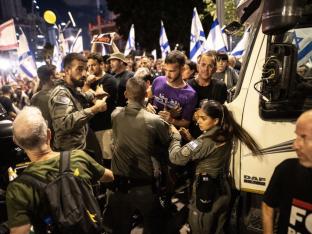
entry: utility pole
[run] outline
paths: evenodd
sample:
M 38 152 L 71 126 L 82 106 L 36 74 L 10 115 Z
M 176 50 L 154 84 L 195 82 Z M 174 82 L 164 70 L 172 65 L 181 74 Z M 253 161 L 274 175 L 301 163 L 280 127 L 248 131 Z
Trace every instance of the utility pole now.
M 216 10 L 218 21 L 219 21 L 220 27 L 221 29 L 225 24 L 225 12 L 224 1 L 226 0 L 216 0 Z

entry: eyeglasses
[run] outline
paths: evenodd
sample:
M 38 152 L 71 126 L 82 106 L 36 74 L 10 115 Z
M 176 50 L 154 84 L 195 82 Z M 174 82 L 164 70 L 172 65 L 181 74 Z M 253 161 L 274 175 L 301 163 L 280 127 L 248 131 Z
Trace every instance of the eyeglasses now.
M 209 69 L 213 69 L 215 66 L 208 64 L 200 64 L 201 67 L 204 68 L 208 67 Z

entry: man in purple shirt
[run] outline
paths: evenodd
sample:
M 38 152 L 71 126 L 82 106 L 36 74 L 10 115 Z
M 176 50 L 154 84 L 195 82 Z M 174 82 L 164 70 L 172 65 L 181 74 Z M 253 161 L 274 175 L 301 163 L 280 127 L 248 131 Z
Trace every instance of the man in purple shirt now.
M 197 102 L 197 94 L 182 78 L 182 74 L 184 70 L 185 61 L 185 57 L 183 53 L 177 50 L 174 50 L 167 55 L 165 59 L 165 72 L 166 76 L 157 77 L 153 82 L 151 90 L 154 96 L 153 106 L 149 104 L 146 109 L 150 112 L 157 113 L 167 122 L 177 127 L 183 127 L 188 128 L 193 116 Z M 177 167 L 170 163 L 168 159 L 168 149 L 162 148 L 155 143 L 155 156 L 156 160 L 153 160 L 154 166 L 156 171 L 160 167 L 159 156 L 165 156 L 165 163 L 169 170 L 164 170 L 166 174 L 166 187 L 167 195 L 165 200 L 165 204 L 171 206 L 171 198 L 174 193 L 177 176 Z M 181 116 L 176 114 L 181 111 Z
M 197 102 L 197 95 L 191 86 L 182 79 L 182 74 L 184 70 L 185 58 L 184 54 L 181 52 L 176 50 L 171 52 L 166 56 L 165 63 L 165 68 L 166 76 L 157 77 L 154 81 L 151 89 L 154 96 L 153 106 L 148 104 L 147 110 L 153 113 L 158 113 L 165 121 L 178 127 L 188 127 L 192 118 Z M 174 118 L 169 114 L 178 109 L 182 111 L 180 116 Z

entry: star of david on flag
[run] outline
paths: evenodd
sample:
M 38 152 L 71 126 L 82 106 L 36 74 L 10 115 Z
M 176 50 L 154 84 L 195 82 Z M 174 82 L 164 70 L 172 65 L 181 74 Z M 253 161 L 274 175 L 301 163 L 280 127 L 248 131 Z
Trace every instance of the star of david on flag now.
M 129 35 L 126 46 L 124 54 L 125 56 L 129 54 L 131 50 L 135 50 L 135 36 L 134 25 L 132 24 Z
M 300 29 L 297 29 L 288 31 L 293 33 L 293 41 L 292 43 L 297 46 L 298 50 L 298 58 L 297 65 L 298 67 L 304 64 L 309 61 L 310 57 L 312 57 L 312 29 L 310 28 L 304 28 Z
M 166 59 L 165 58 L 168 53 L 170 53 L 170 46 L 166 35 L 164 26 L 162 20 L 161 22 L 161 29 L 159 42 L 160 44 L 162 55 L 162 59 Z
M 196 9 L 195 7 L 193 11 L 193 16 L 191 29 L 190 48 L 190 60 L 196 63 L 197 63 L 197 57 L 203 52 L 203 48 L 205 41 L 205 36 L 203 28 Z
M 19 62 L 19 66 L 21 70 L 27 77 L 32 79 L 33 78 L 36 76 L 37 76 L 37 71 L 36 62 L 32 52 L 28 44 L 26 37 L 21 28 L 20 27 L 21 33 L 21 35 L 19 35 L 19 45 L 18 52 Z

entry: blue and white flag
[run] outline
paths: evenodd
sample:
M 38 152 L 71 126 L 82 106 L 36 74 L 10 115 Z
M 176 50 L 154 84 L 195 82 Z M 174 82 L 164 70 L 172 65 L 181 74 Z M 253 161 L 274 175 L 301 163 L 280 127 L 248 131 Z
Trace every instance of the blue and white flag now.
M 204 46 L 204 52 L 211 50 L 220 51 L 226 51 L 227 53 L 227 48 L 225 42 L 224 43 L 224 38 L 221 31 L 220 25 L 217 18 L 215 18 L 215 19 L 212 26 Z
M 170 46 L 166 35 L 164 26 L 162 21 L 161 20 L 161 24 L 160 39 L 159 39 L 162 55 L 162 59 L 166 59 L 165 58 L 168 53 L 170 53 Z
M 196 8 L 194 8 L 193 13 L 192 24 L 191 29 L 190 48 L 190 60 L 196 63 L 197 63 L 197 58 L 203 51 L 205 40 L 205 36 L 203 28 L 197 12 Z
M 231 53 L 231 55 L 236 56 L 241 56 L 246 49 L 248 45 L 249 36 L 250 32 L 250 27 L 252 26 L 249 26 L 244 34 L 242 38 L 236 46 Z
M 23 29 L 20 29 L 22 33 L 23 34 L 19 35 L 19 45 L 18 52 L 19 62 L 19 66 L 21 70 L 27 77 L 31 79 L 37 76 L 37 71 L 36 62 L 32 52 L 29 46 L 25 35 L 22 30 Z
M 72 44 L 70 49 L 70 53 L 78 53 L 82 54 L 83 52 L 83 44 L 82 35 L 82 31 L 80 28 L 75 39 Z
M 154 57 L 154 63 L 157 59 L 157 52 L 155 48 L 151 53 Z
M 107 54 L 104 44 L 102 44 L 102 56 L 107 55 Z
M 61 70 L 61 65 L 62 61 L 60 56 L 60 52 L 58 42 L 58 40 L 56 40 L 56 44 L 55 42 L 53 53 L 52 64 L 56 66 L 56 69 L 59 73 Z
M 131 50 L 135 50 L 135 36 L 134 25 L 132 24 L 129 35 L 126 46 L 124 54 L 125 56 L 129 54 Z
M 15 76 L 10 72 L 7 76 L 6 78 L 6 82 L 8 83 L 13 82 L 17 84 L 17 80 Z
M 293 33 L 293 41 L 292 43 L 296 45 L 298 49 L 298 59 L 297 66 L 300 66 L 304 64 L 309 61 L 309 60 L 312 56 L 312 29 L 308 28 L 305 28 L 301 29 L 297 29 L 288 31 Z
M 222 35 L 223 37 L 224 43 L 226 47 L 227 51 L 229 51 L 228 43 L 227 34 L 224 32 L 224 28 L 227 26 L 224 25 L 221 30 Z
M 61 70 L 63 70 L 64 69 L 63 60 L 66 55 L 67 55 L 68 51 L 68 46 L 67 42 L 65 42 L 63 35 L 64 34 L 60 32 L 59 35 L 59 43 L 58 47 L 59 53 L 59 61 L 61 64 Z

